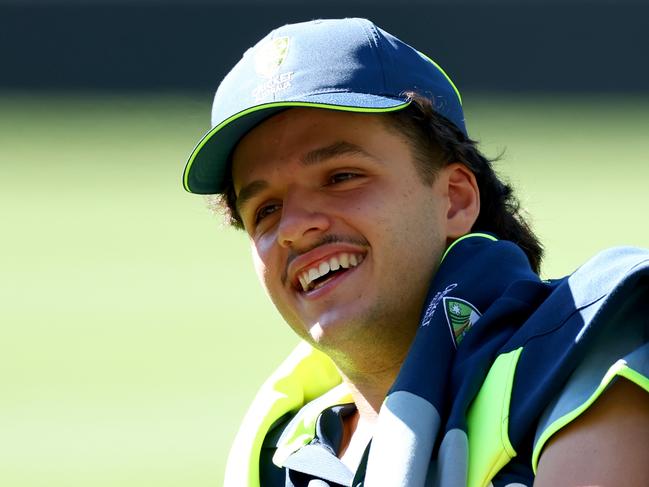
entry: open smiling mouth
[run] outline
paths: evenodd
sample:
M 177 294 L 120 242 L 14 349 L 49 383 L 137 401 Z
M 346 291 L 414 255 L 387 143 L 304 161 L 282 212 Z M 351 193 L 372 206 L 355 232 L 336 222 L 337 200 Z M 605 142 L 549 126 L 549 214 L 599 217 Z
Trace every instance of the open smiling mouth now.
M 357 266 L 363 261 L 364 257 L 362 254 L 350 253 L 340 253 L 320 263 L 304 270 L 299 273 L 298 278 L 300 284 L 303 292 L 308 292 L 321 287 L 335 277 Z

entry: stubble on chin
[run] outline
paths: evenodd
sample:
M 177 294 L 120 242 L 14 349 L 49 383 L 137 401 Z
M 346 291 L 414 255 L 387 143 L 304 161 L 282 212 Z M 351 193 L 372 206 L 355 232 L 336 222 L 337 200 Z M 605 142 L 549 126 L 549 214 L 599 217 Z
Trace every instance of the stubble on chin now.
M 317 349 L 328 355 L 345 375 L 355 375 L 359 373 L 379 373 L 402 362 L 407 353 L 417 328 L 417 322 L 411 323 L 412 318 L 403 317 L 399 320 L 391 315 L 390 311 L 382 305 L 366 312 L 363 316 L 330 326 L 324 326 L 318 321 L 309 328 L 307 340 Z

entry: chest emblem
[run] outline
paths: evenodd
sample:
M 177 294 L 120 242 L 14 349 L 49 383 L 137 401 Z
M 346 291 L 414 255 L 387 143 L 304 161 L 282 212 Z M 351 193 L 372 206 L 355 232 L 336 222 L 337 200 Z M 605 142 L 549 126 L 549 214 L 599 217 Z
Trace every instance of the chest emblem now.
M 481 316 L 481 314 L 474 305 L 462 299 L 453 297 L 443 297 L 444 309 L 449 329 L 457 346 L 471 327 L 476 323 Z

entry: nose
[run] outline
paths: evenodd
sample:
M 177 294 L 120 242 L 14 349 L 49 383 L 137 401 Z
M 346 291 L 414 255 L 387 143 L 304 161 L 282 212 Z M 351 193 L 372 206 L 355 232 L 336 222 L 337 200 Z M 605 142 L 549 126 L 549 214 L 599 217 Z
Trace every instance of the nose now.
M 277 234 L 278 243 L 285 248 L 295 247 L 327 230 L 331 224 L 330 218 L 326 212 L 326 208 L 313 192 L 297 188 L 290 188 L 286 193 L 282 206 L 282 212 Z

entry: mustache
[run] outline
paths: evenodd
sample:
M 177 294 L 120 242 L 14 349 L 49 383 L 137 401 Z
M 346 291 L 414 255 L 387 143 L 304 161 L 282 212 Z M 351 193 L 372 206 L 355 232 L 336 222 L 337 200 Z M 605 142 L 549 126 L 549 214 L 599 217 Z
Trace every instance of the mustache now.
M 353 237 L 341 235 L 329 234 L 320 238 L 308 247 L 297 252 L 292 250 L 288 255 L 285 268 L 282 277 L 282 281 L 285 282 L 288 278 L 288 268 L 294 259 L 319 247 L 324 245 L 338 243 L 346 243 L 365 247 L 369 247 L 369 243 L 364 237 Z

